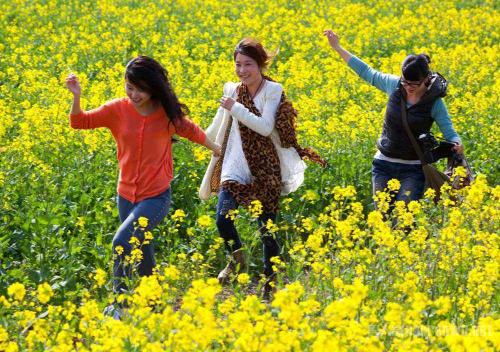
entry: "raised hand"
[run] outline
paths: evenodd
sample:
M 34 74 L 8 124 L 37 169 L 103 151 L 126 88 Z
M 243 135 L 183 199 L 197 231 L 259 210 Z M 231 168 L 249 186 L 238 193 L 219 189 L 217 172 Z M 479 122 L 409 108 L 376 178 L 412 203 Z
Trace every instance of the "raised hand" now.
M 339 38 L 337 34 L 335 33 L 330 29 L 323 31 L 323 35 L 325 35 L 326 36 L 331 47 L 336 50 L 339 48 L 340 48 Z
M 72 73 L 66 78 L 66 86 L 73 94 L 74 95 L 78 96 L 81 95 L 81 88 L 77 77 Z
M 352 57 L 352 54 L 343 48 L 340 44 L 338 35 L 335 33 L 330 29 L 323 31 L 323 35 L 326 36 L 330 45 L 342 58 L 346 63 L 348 63 Z

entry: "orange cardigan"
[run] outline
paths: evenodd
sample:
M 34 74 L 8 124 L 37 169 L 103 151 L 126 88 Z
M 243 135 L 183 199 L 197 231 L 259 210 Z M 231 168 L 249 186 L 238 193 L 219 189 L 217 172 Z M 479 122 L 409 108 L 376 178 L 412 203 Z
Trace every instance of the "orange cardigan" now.
M 71 127 L 75 129 L 92 129 L 102 127 L 109 128 L 117 144 L 117 158 L 119 163 L 120 173 L 118 185 L 118 193 L 123 197 L 133 203 L 158 195 L 168 189 L 173 178 L 173 166 L 171 137 L 176 134 L 199 144 L 204 144 L 206 137 L 202 129 L 187 118 L 181 120 L 174 123 L 167 120 L 164 109 L 160 108 L 147 116 L 143 116 L 137 112 L 128 98 L 122 98 L 113 100 L 94 110 L 74 115 L 70 114 Z

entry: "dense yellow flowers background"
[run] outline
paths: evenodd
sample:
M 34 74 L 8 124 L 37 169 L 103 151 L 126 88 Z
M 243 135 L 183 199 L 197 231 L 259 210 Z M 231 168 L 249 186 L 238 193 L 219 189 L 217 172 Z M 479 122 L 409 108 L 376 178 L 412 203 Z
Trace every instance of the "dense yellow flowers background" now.
M 144 350 L 295 350 L 431 350 L 472 351 L 500 349 L 498 310 L 499 230 L 499 90 L 500 18 L 496 1 L 229 1 L 14 1 L 0 1 L 0 265 L 0 350 Z M 231 53 L 239 40 L 249 36 L 258 38 L 276 55 L 267 73 L 281 84 L 299 112 L 299 138 L 302 144 L 315 146 L 332 166 L 324 170 L 310 164 L 303 187 L 283 200 L 278 224 L 267 224 L 283 243 L 283 257 L 275 263 L 281 274 L 275 299 L 267 305 L 259 300 L 260 241 L 252 212 L 240 211 L 234 214 L 252 260 L 251 270 L 240 275 L 230 287 L 221 288 L 213 278 L 226 259 L 213 219 L 214 202 L 200 203 L 195 196 L 210 153 L 186 141 L 175 145 L 174 203 L 168 219 L 153 233 L 157 246 L 158 275 L 133 282 L 132 305 L 122 322 L 101 315 L 110 299 L 111 239 L 118 225 L 115 197 L 117 170 L 114 142 L 108 131 L 72 131 L 67 120 L 71 98 L 63 83 L 70 71 L 78 75 L 83 88 L 83 107 L 90 109 L 124 93 L 122 74 L 127 61 L 139 54 L 150 55 L 166 66 L 177 95 L 191 110 L 190 117 L 205 129 L 215 114 L 224 81 L 235 80 Z M 436 206 L 428 198 L 394 210 L 399 226 L 385 220 L 383 212 L 372 211 L 370 168 L 388 97 L 359 79 L 329 47 L 321 32 L 329 27 L 340 35 L 341 45 L 379 70 L 398 74 L 402 59 L 409 53 L 427 52 L 432 58 L 432 68 L 449 79 L 449 92 L 445 102 L 478 178 L 474 185 L 455 198 L 446 197 Z

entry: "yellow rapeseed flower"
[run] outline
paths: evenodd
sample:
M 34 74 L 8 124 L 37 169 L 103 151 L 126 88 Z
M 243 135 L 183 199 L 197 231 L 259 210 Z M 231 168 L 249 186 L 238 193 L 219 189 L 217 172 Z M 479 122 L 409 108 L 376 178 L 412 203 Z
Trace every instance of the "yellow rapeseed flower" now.
M 106 271 L 100 268 L 97 268 L 95 271 L 93 278 L 94 278 L 96 288 L 97 287 L 101 287 L 106 283 L 107 277 Z
M 261 215 L 263 211 L 263 207 L 261 202 L 258 200 L 253 200 L 250 204 L 248 208 L 249 211 L 252 218 L 257 218 Z
M 391 191 L 395 192 L 399 190 L 400 188 L 400 184 L 399 180 L 395 179 L 390 179 L 387 184 L 387 188 Z
M 242 273 L 238 275 L 237 280 L 239 284 L 245 285 L 249 283 L 250 279 L 249 275 L 246 273 Z
M 49 302 L 51 298 L 54 294 L 51 286 L 47 283 L 43 283 L 37 286 L 37 296 L 40 303 L 44 304 Z
M 213 222 L 211 217 L 207 215 L 201 215 L 197 220 L 198 225 L 203 228 L 207 228 L 211 226 Z
M 20 302 L 24 299 L 26 292 L 25 286 L 21 283 L 16 282 L 10 285 L 7 290 L 8 295 L 19 302 Z
M 181 209 L 176 209 L 171 217 L 172 219 L 172 220 L 180 222 L 184 221 L 185 217 L 186 217 L 186 213 Z
M 138 223 L 141 228 L 146 228 L 148 225 L 148 218 L 144 217 L 142 217 L 142 216 L 138 218 Z

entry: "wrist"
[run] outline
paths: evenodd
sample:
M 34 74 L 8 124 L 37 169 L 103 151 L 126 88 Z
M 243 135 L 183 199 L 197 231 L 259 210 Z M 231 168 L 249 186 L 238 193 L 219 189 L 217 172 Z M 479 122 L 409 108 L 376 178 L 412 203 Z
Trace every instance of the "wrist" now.
M 211 150 L 215 149 L 214 148 L 214 144 L 211 139 L 207 136 L 205 136 L 205 144 L 204 142 L 205 147 L 206 147 Z
M 239 113 L 237 112 L 238 108 L 237 105 L 241 104 L 235 101 L 229 110 L 232 114 L 235 114 Z M 238 117 L 236 116 L 235 116 L 236 118 Z

